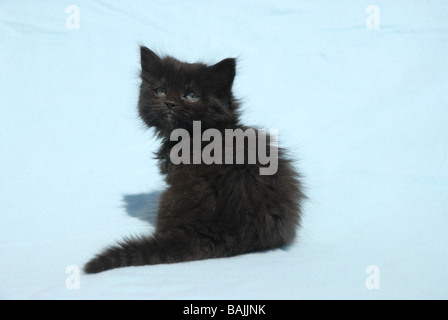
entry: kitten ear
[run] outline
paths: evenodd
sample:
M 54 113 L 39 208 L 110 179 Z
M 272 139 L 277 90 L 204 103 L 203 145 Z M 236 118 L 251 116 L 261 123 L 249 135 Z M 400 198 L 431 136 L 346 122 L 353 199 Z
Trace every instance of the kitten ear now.
M 222 90 L 228 92 L 231 90 L 236 73 L 236 59 L 232 58 L 227 58 L 216 64 L 209 67 L 211 80 L 213 82 L 217 89 Z
M 141 66 L 143 71 L 152 71 L 160 65 L 161 61 L 160 57 L 148 48 L 144 46 L 140 46 Z

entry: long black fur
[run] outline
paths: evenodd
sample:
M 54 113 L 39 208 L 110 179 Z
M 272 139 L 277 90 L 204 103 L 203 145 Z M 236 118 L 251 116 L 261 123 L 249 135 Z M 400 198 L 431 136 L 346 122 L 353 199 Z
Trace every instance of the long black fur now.
M 278 171 L 273 175 L 260 175 L 259 169 L 264 166 L 258 162 L 254 164 L 173 164 L 170 160 L 170 151 L 177 142 L 170 141 L 170 133 L 177 128 L 182 128 L 192 134 L 193 120 L 201 121 L 201 130 L 215 128 L 223 134 L 225 129 L 247 129 L 239 120 L 239 105 L 232 92 L 236 63 L 235 59 L 227 59 L 210 66 L 200 63 L 185 63 L 169 56 L 161 57 L 142 45 L 141 52 L 142 81 L 138 106 L 140 116 L 147 126 L 154 129 L 162 144 L 157 154 L 159 161 L 161 173 L 165 175 L 168 188 L 161 195 L 154 234 L 139 238 L 130 238 L 117 245 L 110 247 L 90 260 L 84 267 L 85 273 L 95 273 L 119 267 L 161 264 L 231 256 L 289 245 L 295 238 L 297 229 L 300 224 L 301 206 L 305 198 L 298 174 L 282 149 L 278 149 Z M 189 92 L 195 92 L 200 98 L 193 102 L 187 100 L 184 95 Z M 156 95 L 156 88 L 165 87 L 166 96 Z M 175 105 L 169 110 L 168 105 Z

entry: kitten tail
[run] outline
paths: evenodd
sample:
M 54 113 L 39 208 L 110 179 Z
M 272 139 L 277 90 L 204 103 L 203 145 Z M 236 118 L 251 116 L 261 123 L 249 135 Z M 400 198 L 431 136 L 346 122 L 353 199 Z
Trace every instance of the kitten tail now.
M 89 274 L 93 273 L 97 273 L 111 269 L 130 266 L 138 266 L 180 262 L 204 259 L 215 257 L 220 255 L 212 249 L 210 244 L 206 244 L 201 241 L 186 241 L 185 237 L 180 238 L 175 236 L 159 238 L 154 237 L 144 238 L 135 238 L 127 239 L 121 243 L 112 247 L 108 248 L 89 261 L 84 267 L 84 272 Z

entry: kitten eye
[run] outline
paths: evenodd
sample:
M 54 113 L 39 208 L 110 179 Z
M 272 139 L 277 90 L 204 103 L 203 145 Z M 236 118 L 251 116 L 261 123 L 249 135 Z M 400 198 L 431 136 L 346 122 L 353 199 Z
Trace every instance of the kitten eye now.
M 154 89 L 155 94 L 160 97 L 162 97 L 166 96 L 166 89 L 161 87 Z
M 188 100 L 188 101 L 193 102 L 197 101 L 199 99 L 199 95 L 195 94 L 197 93 L 191 92 L 187 92 L 189 93 L 186 93 L 184 97 Z

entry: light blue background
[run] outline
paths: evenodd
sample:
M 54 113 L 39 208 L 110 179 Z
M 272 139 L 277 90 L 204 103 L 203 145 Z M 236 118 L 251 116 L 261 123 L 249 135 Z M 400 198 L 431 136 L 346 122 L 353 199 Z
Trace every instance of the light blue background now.
M 0 298 L 64 299 L 93 298 L 181 299 L 448 299 L 448 2 L 442 1 L 203 1 L 24 1 L 2 0 L 0 6 Z M 78 289 L 68 289 L 72 273 L 66 273 L 67 266 L 81 266 L 102 248 L 126 236 L 152 232 L 151 224 L 131 216 L 137 209 L 128 210 L 129 200 L 164 189 L 153 154 L 159 144 L 138 118 L 139 44 L 183 60 L 213 63 L 228 57 L 239 57 L 235 93 L 243 101 L 244 123 L 279 130 L 280 143 L 297 156 L 309 197 L 299 238 L 293 247 L 231 258 L 167 265 L 118 269 L 96 275 L 80 275 Z M 380 288 L 368 290 L 366 267 L 376 265 L 380 273 Z M 367 29 L 367 6 L 374 4 L 379 10 L 379 29 Z M 69 29 L 71 13 L 65 11 L 70 4 L 79 8 L 79 29 Z

